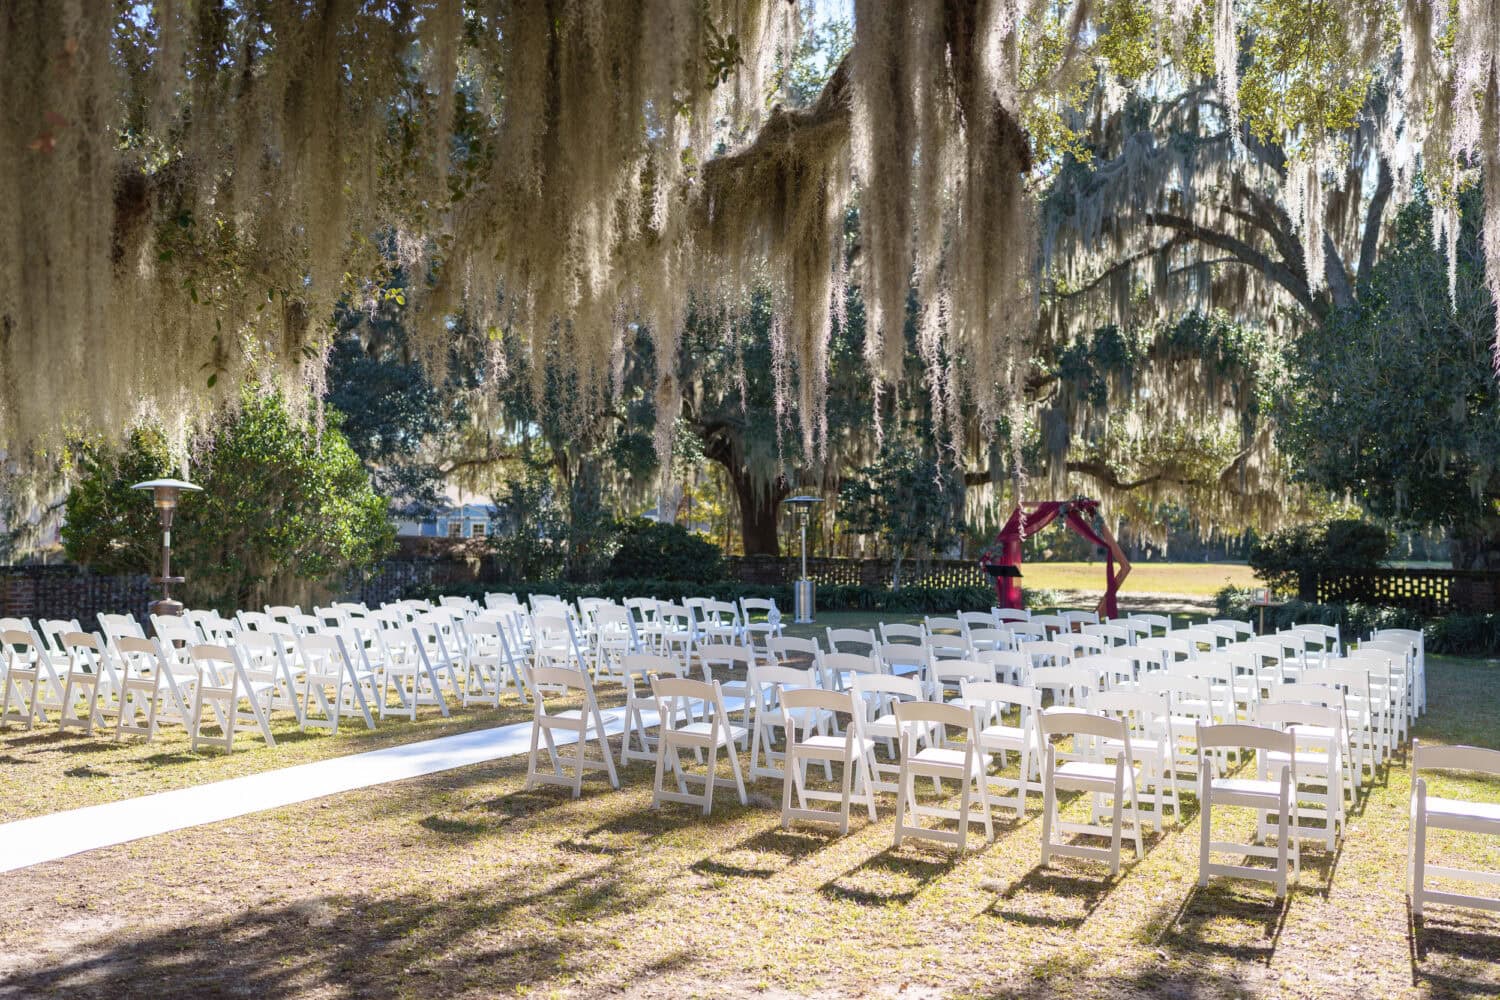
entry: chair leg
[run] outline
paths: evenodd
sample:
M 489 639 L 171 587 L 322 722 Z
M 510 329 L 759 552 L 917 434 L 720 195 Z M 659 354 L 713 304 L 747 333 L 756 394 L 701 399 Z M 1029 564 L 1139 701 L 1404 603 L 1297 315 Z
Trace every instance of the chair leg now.
M 1117 875 L 1120 867 L 1120 851 L 1122 828 L 1124 791 L 1123 782 L 1116 781 L 1112 813 L 1111 830 L 1111 875 Z
M 1202 769 L 1201 789 L 1199 799 L 1200 823 L 1200 859 L 1198 885 L 1205 888 L 1208 883 L 1208 866 L 1210 862 L 1211 827 L 1211 807 L 1212 803 L 1210 786 L 1206 764 Z
M 911 775 L 903 765 L 898 775 L 898 783 L 896 811 L 893 845 L 899 847 L 902 843 L 907 802 L 908 791 L 911 786 Z
M 716 784 L 716 773 L 718 748 L 716 742 L 709 750 L 706 763 L 707 769 L 705 777 L 705 797 L 703 809 L 703 814 L 706 816 L 711 814 L 714 792 Z
M 782 829 L 790 829 L 790 818 L 789 813 L 792 803 L 792 786 L 795 772 L 791 761 L 788 761 L 788 765 L 783 774 L 782 807 L 781 825 Z
M 1055 798 L 1055 791 L 1049 767 L 1044 777 L 1041 837 L 1042 842 L 1041 851 L 1041 865 L 1046 866 L 1050 861 L 1052 841 L 1052 832 L 1054 820 Z
M 666 755 L 668 748 L 667 740 L 663 739 L 658 741 L 653 788 L 653 807 L 661 802 L 661 796 L 664 791 L 664 782 Z
M 842 766 L 840 835 L 847 835 L 849 827 L 849 818 L 853 780 L 855 765 L 853 760 L 845 759 Z

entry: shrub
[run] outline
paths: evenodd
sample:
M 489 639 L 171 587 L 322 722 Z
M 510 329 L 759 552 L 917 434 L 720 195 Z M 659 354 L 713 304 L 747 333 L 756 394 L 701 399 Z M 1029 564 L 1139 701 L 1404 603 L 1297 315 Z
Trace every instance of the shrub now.
M 203 451 L 192 475 L 203 491 L 184 495 L 174 523 L 173 568 L 187 578 L 175 594 L 191 605 L 227 610 L 276 603 L 309 604 L 321 600 L 349 570 L 374 565 L 392 549 L 395 540 L 386 500 L 373 492 L 368 475 L 338 428 L 340 417 L 332 410 L 322 437 L 290 411 L 279 394 L 245 390 L 239 409 L 216 430 L 211 447 Z M 140 428 L 119 451 L 97 442 L 78 445 L 79 475 L 67 499 L 63 539 L 68 558 L 101 573 L 140 572 L 159 566 L 160 531 L 150 497 L 130 488 L 133 482 L 176 474 L 163 435 L 157 428 Z
M 620 524 L 618 547 L 609 564 L 609 576 L 614 579 L 648 579 L 660 581 L 705 583 L 723 580 L 725 571 L 722 553 L 718 546 L 678 525 L 652 522 L 642 518 Z
M 1258 541 L 1249 552 L 1248 563 L 1256 575 L 1276 591 L 1311 596 L 1319 576 L 1343 573 L 1357 573 L 1376 569 L 1389 554 L 1393 539 L 1385 529 L 1367 522 L 1350 519 L 1337 519 L 1316 524 L 1295 526 L 1272 534 Z

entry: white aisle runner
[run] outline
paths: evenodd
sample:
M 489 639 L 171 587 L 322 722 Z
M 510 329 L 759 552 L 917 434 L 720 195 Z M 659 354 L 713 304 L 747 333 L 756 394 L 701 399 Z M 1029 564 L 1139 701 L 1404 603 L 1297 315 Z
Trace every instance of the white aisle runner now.
M 523 754 L 529 750 L 531 725 L 528 721 L 279 769 L 222 781 L 0 824 L 0 872 L 16 870 L 86 851 L 348 791 Z M 607 731 L 613 736 L 623 731 L 623 707 L 601 712 Z M 646 725 L 655 725 L 654 713 L 642 712 Z M 559 743 L 571 742 L 564 733 L 556 735 Z

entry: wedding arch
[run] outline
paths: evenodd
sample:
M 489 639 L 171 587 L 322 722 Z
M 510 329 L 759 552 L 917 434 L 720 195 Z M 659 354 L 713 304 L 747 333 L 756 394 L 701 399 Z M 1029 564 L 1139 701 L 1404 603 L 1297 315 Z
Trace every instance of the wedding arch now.
M 1107 524 L 1098 515 L 1099 501 L 1087 498 L 1077 498 L 1073 500 L 1030 502 L 1019 505 L 996 535 L 995 544 L 1000 550 L 999 557 L 986 560 L 986 566 L 1019 567 L 1022 561 L 1022 544 L 1024 539 L 1044 529 L 1061 517 L 1074 532 L 1102 549 L 1106 555 L 1105 591 L 1096 608 L 1101 617 L 1116 617 L 1118 613 L 1117 594 L 1121 584 L 1130 571 L 1131 565 Z M 1005 575 L 1002 571 L 995 579 L 999 607 L 1021 608 L 1023 596 L 1020 573 Z

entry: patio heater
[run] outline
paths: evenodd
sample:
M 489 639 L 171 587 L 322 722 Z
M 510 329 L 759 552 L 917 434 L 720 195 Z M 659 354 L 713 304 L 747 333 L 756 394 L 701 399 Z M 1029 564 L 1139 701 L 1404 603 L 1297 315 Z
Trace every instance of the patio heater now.
M 163 533 L 161 575 L 151 580 L 162 585 L 162 598 L 148 606 L 151 614 L 181 616 L 184 606 L 170 597 L 170 584 L 185 582 L 185 577 L 172 577 L 170 568 L 171 530 L 173 516 L 182 491 L 201 491 L 201 487 L 186 481 L 174 479 L 160 479 L 134 484 L 131 489 L 152 490 Z
M 800 529 L 801 578 L 794 583 L 794 622 L 798 624 L 809 624 L 813 623 L 814 591 L 813 582 L 807 577 L 807 533 L 809 516 L 814 505 L 823 502 L 821 498 L 809 495 L 798 495 L 782 501 L 791 506 L 798 518 Z

